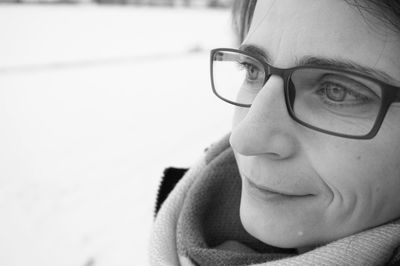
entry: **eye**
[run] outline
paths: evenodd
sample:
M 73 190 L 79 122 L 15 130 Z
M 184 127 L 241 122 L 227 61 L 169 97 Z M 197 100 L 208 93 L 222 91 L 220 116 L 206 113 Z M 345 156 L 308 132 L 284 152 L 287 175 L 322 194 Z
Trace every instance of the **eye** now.
M 324 80 L 319 82 L 317 93 L 326 104 L 339 106 L 343 107 L 347 107 L 368 104 L 374 102 L 380 102 L 379 96 L 371 89 L 359 82 L 353 79 L 346 77 L 335 75 L 324 76 Z
M 261 76 L 261 72 L 258 67 L 252 64 L 244 62 L 242 65 L 245 68 L 246 72 L 246 79 L 249 81 L 257 81 Z
M 336 102 L 341 102 L 345 100 L 348 93 L 348 90 L 345 88 L 337 84 L 333 83 L 323 83 L 321 88 L 325 93 L 326 97 L 330 100 Z

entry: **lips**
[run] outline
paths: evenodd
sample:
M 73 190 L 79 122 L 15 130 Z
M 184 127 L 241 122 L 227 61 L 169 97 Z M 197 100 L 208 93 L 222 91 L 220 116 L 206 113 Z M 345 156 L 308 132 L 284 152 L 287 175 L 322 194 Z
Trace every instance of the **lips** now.
M 274 189 L 261 185 L 258 184 L 254 182 L 249 178 L 245 175 L 244 174 L 244 178 L 246 182 L 249 187 L 258 191 L 262 193 L 269 194 L 274 194 L 278 196 L 291 197 L 298 197 L 311 196 L 311 194 L 297 194 L 289 192 L 283 191 L 278 190 Z

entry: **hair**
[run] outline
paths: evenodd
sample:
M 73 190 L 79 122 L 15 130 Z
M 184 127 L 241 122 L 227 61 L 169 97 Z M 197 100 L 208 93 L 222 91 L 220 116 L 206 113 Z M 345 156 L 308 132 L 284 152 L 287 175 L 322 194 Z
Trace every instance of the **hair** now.
M 361 13 L 365 12 L 372 15 L 378 19 L 386 25 L 389 26 L 398 33 L 400 33 L 400 0 L 343 0 L 351 5 L 357 8 Z M 232 12 L 232 20 L 233 28 L 237 38 L 237 43 L 242 43 L 247 34 L 249 30 L 257 0 L 235 0 L 233 5 Z
M 232 21 L 233 29 L 237 38 L 237 42 L 242 43 L 248 32 L 252 20 L 255 7 L 257 0 L 235 0 L 233 5 L 232 12 Z

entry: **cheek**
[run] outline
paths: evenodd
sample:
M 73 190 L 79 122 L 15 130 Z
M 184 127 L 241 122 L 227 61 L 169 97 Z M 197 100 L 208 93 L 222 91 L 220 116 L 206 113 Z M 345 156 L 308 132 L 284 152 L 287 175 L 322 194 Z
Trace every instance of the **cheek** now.
M 346 218 L 349 222 L 362 226 L 368 227 L 382 223 L 394 218 L 400 216 L 400 201 L 398 195 L 400 191 L 400 149 L 391 145 L 382 145 L 386 143 L 382 143 L 359 141 L 346 141 L 340 144 L 329 145 L 329 148 L 323 149 L 324 145 L 319 145 L 319 149 L 316 149 L 315 156 L 311 155 L 311 160 L 314 164 L 313 166 L 320 177 L 334 196 L 332 202 L 329 207 L 329 214 L 338 217 Z
M 236 107 L 235 108 L 232 119 L 232 128 L 233 128 L 243 120 L 246 115 L 248 111 L 248 108 Z

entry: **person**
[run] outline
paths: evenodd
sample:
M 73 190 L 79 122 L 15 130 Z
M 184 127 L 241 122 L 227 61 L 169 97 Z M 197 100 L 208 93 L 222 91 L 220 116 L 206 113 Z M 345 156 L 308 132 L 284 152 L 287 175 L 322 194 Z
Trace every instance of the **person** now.
M 240 45 L 239 49 L 221 48 L 211 50 L 211 69 L 212 89 L 219 98 L 235 106 L 232 129 L 229 135 L 210 147 L 200 161 L 187 171 L 166 199 L 156 217 L 150 243 L 150 261 L 152 265 L 400 265 L 400 1 L 396 0 L 258 0 L 237 1 L 234 7 L 234 20 Z

